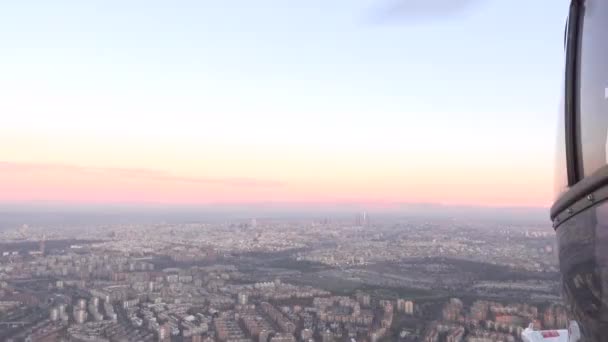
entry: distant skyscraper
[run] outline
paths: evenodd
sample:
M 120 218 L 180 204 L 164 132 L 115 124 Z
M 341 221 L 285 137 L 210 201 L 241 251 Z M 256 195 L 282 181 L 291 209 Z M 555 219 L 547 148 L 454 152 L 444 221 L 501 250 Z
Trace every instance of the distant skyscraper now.
M 87 313 L 86 311 L 81 309 L 78 309 L 74 311 L 74 319 L 78 324 L 82 324 L 86 321 L 87 317 Z
M 45 253 L 45 246 L 46 236 L 47 235 L 43 234 L 42 238 L 39 244 L 39 249 L 40 253 L 44 255 Z
M 169 325 L 166 323 L 159 327 L 157 334 L 158 332 L 158 340 L 161 341 L 166 341 L 170 340 L 170 329 Z
M 406 314 L 410 314 L 410 315 L 414 313 L 414 302 L 412 301 L 406 301 L 405 304 L 404 311 Z
M 367 226 L 368 224 L 369 219 L 367 214 L 364 210 L 364 212 L 357 214 L 357 215 L 355 223 L 356 226 L 359 226 L 364 227 L 362 226 Z
M 243 293 L 239 293 L 238 296 L 238 304 L 241 305 L 247 305 L 248 301 L 248 297 L 247 294 Z
M 28 228 L 29 228 L 27 224 L 24 224 L 20 227 L 19 232 L 20 236 L 22 239 L 26 239 L 27 238 Z
M 50 320 L 53 321 L 57 321 L 59 318 L 59 309 L 57 307 L 53 307 L 50 311 Z
M 252 228 L 256 228 L 257 226 L 257 222 L 256 218 L 252 218 L 251 221 L 251 226 Z

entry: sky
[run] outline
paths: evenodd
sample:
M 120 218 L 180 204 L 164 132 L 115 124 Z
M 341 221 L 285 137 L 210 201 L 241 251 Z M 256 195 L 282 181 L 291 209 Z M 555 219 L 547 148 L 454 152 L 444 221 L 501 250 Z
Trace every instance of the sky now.
M 255 0 L 178 0 L 26 1 L 0 3 L 0 203 L 60 202 L 77 203 L 245 204 L 250 203 L 367 203 L 381 206 L 396 203 L 432 203 L 492 206 L 549 206 L 553 197 L 553 165 L 563 60 L 563 33 L 568 0 L 453 0 Z

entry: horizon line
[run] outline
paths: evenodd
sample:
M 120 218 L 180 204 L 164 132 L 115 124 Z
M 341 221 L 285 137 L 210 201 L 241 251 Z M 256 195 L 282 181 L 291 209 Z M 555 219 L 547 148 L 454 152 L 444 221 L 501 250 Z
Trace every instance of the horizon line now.
M 42 200 L 33 200 L 29 201 L 0 201 L 0 209 L 7 207 L 19 208 L 34 207 L 72 207 L 80 209 L 106 207 L 124 209 L 137 209 L 156 208 L 160 206 L 170 209 L 192 209 L 219 208 L 228 209 L 246 206 L 259 208 L 300 209 L 310 209 L 308 207 L 358 207 L 362 210 L 397 210 L 409 207 L 463 208 L 478 209 L 519 210 L 549 210 L 551 206 L 502 205 L 463 203 L 419 202 L 411 201 L 396 202 L 392 201 L 325 201 L 263 201 L 223 202 L 195 203 L 170 203 L 158 201 L 118 202 L 99 202 L 89 201 L 85 202 Z

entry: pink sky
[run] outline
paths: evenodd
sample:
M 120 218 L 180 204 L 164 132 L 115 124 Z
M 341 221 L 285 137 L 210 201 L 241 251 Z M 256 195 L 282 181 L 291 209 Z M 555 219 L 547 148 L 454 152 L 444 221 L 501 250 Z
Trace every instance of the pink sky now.
M 496 1 L 470 8 L 471 14 L 410 25 L 409 21 L 373 23 L 365 19 L 372 8 L 367 0 L 297 2 L 273 1 L 262 7 L 250 0 L 233 2 L 184 0 L 151 7 L 140 2 L 105 0 L 100 7 L 87 1 L 65 2 L 41 2 L 34 12 L 28 2 L 12 1 L 0 11 L 0 32 L 8 32 L 0 49 L 0 202 L 52 201 L 80 203 L 154 203 L 187 204 L 261 202 L 316 203 L 376 203 L 415 202 L 496 206 L 548 206 L 553 198 L 553 154 L 563 71 L 563 28 L 568 6 L 565 0 L 558 6 L 548 0 L 526 2 L 526 12 L 510 1 Z
M 342 131 L 319 131 L 311 133 L 296 130 L 290 135 L 273 126 L 251 130 L 230 130 L 228 126 L 218 127 L 216 134 L 210 131 L 203 135 L 196 126 L 205 126 L 205 121 L 176 122 L 136 129 L 137 124 L 114 116 L 111 124 L 100 121 L 98 126 L 83 122 L 78 123 L 66 117 L 64 121 L 27 121 L 12 130 L 0 127 L 0 202 L 55 201 L 77 203 L 152 203 L 185 204 L 277 202 L 284 203 L 430 203 L 496 206 L 549 206 L 553 195 L 553 158 L 551 153 L 546 153 L 544 145 L 522 145 L 508 136 L 492 140 L 489 132 L 456 137 L 447 129 L 428 130 L 443 137 L 430 139 L 423 133 L 401 134 L 401 127 L 386 127 L 385 131 L 345 127 Z
M 452 168 L 420 169 L 413 168 L 401 175 L 397 172 L 372 168 L 341 175 L 341 168 L 304 171 L 293 173 L 293 165 L 274 163 L 275 172 L 263 177 L 246 177 L 247 171 L 242 172 L 244 176 L 236 177 L 182 175 L 160 169 L 138 168 L 90 167 L 68 164 L 9 162 L 0 162 L 0 202 L 54 201 L 80 203 L 153 203 L 188 204 L 281 202 L 292 203 L 372 203 L 428 202 L 448 204 L 468 204 L 490 206 L 545 206 L 549 204 L 551 194 L 550 177 L 543 177 L 542 170 L 519 169 L 513 168 L 500 170 L 489 167 L 469 174 L 470 170 L 456 166 Z M 241 166 L 247 169 L 247 162 Z

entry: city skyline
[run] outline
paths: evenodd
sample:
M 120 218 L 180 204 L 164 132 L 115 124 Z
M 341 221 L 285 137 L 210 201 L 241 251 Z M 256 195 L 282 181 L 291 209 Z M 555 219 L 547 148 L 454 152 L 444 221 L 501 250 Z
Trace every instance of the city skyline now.
M 447 220 L 440 217 L 418 219 L 414 217 L 383 219 L 362 212 L 357 216 L 328 219 L 228 219 L 216 222 L 186 220 L 179 222 L 106 222 L 91 218 L 79 223 L 16 225 L 0 231 L 0 270 L 3 276 L 0 294 L 0 338 L 9 341 L 53 341 L 77 339 L 81 336 L 107 342 L 129 340 L 175 342 L 216 341 L 312 342 L 317 341 L 466 341 L 477 337 L 492 341 L 518 341 L 530 323 L 537 329 L 566 329 L 569 317 L 559 294 L 559 267 L 556 256 L 554 234 L 548 225 L 494 220 L 472 220 L 463 215 Z
M 418 203 L 495 206 L 546 207 L 552 200 L 553 151 L 562 67 L 563 29 L 567 8 L 545 0 L 529 4 L 524 12 L 512 3 L 494 1 L 472 2 L 457 12 L 449 8 L 435 16 L 424 10 L 416 17 L 403 8 L 385 16 L 390 1 L 317 1 L 301 4 L 267 0 L 256 4 L 238 0 L 229 7 L 210 2 L 178 1 L 169 6 L 160 1 L 124 3 L 114 2 L 8 4 L 0 14 L 0 35 L 6 43 L 0 49 L 0 112 L 4 113 L 0 133 L 0 203 L 160 203 L 180 205 L 263 203 L 369 204 Z

